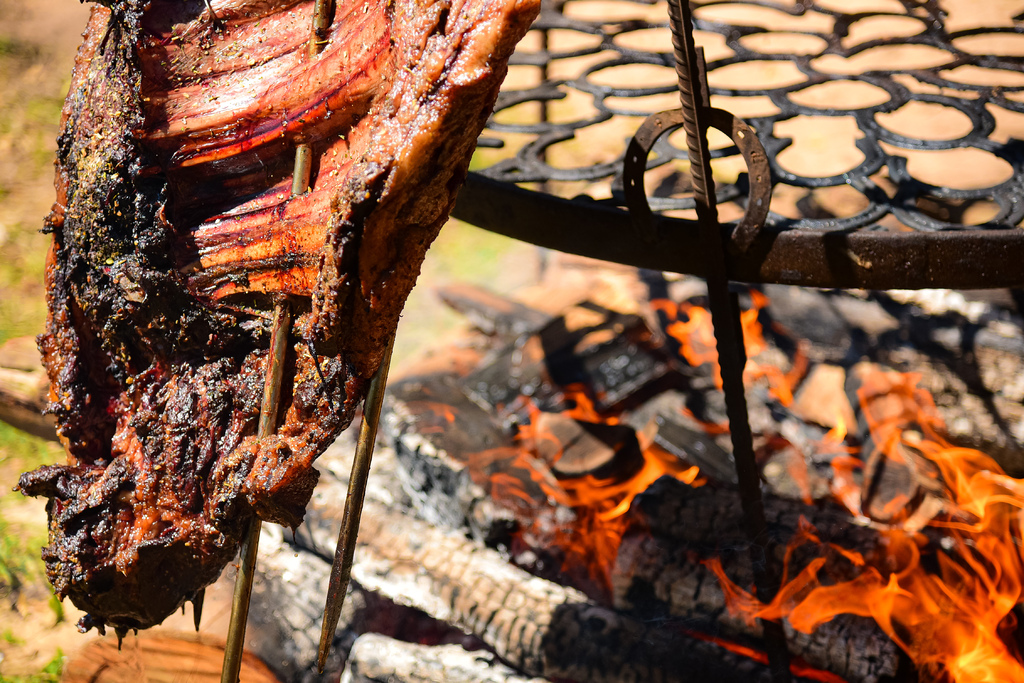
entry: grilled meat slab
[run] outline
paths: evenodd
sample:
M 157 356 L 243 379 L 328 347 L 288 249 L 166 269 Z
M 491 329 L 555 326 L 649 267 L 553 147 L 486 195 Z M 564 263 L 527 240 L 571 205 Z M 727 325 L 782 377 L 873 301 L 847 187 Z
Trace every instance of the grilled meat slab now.
M 63 112 L 56 178 L 57 201 L 46 225 L 54 236 L 47 267 L 49 321 L 40 345 L 51 383 L 51 406 L 69 462 L 22 475 L 21 491 L 48 498 L 50 540 L 42 555 L 57 593 L 89 613 L 80 627 L 144 628 L 158 623 L 217 577 L 234 554 L 251 516 L 295 526 L 318 478 L 312 462 L 348 423 L 380 361 L 427 249 L 451 208 L 512 52 L 538 11 L 539 0 L 337 0 L 327 44 L 318 56 L 307 55 L 312 0 L 213 0 L 214 18 L 201 0 L 115 0 L 94 8 Z M 255 437 L 270 342 L 268 312 L 280 297 L 288 300 L 294 319 L 276 435 L 260 440 Z M 308 192 L 290 197 L 294 148 L 302 142 L 313 149 L 313 173 Z

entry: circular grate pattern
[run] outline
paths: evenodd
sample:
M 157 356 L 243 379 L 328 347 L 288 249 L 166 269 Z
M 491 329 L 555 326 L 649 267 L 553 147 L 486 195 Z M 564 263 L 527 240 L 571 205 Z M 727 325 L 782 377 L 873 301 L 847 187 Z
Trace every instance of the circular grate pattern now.
M 1017 227 L 1024 219 L 1024 172 L 1024 65 L 1024 4 L 1006 1 L 820 0 L 782 2 L 728 0 L 694 4 L 695 40 L 705 48 L 712 105 L 732 111 L 754 126 L 770 158 L 775 194 L 767 227 L 773 230 L 993 232 Z M 551 0 L 515 56 L 490 124 L 481 139 L 473 170 L 490 179 L 576 200 L 581 204 L 623 207 L 621 169 L 627 141 L 648 114 L 679 107 L 666 4 L 613 0 Z M 661 138 L 650 158 L 646 182 L 652 208 L 686 219 L 694 205 L 686 169 L 685 141 L 681 133 Z M 747 180 L 738 150 L 725 138 L 712 137 L 713 165 L 723 222 L 742 215 Z

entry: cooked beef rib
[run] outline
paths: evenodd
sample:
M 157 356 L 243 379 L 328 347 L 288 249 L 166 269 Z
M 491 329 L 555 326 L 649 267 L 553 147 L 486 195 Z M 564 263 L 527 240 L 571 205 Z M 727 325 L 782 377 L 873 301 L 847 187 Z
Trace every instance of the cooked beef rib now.
M 56 178 L 57 200 L 46 224 L 54 237 L 47 265 L 49 320 L 40 344 L 51 383 L 51 405 L 69 461 L 22 475 L 21 491 L 48 498 L 50 541 L 42 553 L 55 590 L 89 613 L 81 627 L 143 628 L 154 625 L 215 579 L 234 554 L 251 516 L 296 526 L 318 476 L 312 462 L 348 423 L 382 357 L 427 249 L 448 215 L 516 43 L 536 16 L 540 0 L 338 0 L 323 53 L 308 56 L 312 0 L 212 0 L 213 17 L 202 0 L 111 0 L 93 10 L 63 112 Z M 269 345 L 269 309 L 286 297 L 294 316 L 276 435 L 255 438 Z M 313 175 L 307 193 L 289 194 L 295 146 L 305 143 L 313 149 Z

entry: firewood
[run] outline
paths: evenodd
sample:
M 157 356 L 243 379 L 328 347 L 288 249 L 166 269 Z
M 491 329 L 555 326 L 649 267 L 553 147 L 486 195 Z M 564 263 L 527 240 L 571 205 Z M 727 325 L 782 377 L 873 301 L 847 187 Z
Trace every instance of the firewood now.
M 330 562 L 314 553 L 288 542 L 282 533 L 281 527 L 265 525 L 261 537 L 259 559 L 246 632 L 245 648 L 259 653 L 281 680 L 295 682 L 306 680 L 316 662 L 323 610 L 323 599 L 329 586 Z M 326 670 L 337 674 L 344 662 L 344 658 L 356 636 L 352 624 L 358 620 L 357 612 L 365 600 L 358 588 L 352 587 L 346 600 Z
M 661 610 L 666 614 L 733 638 L 762 637 L 761 627 L 729 612 L 721 585 L 712 571 L 700 562 L 691 550 L 641 533 L 623 539 L 613 577 L 616 607 L 648 614 Z M 783 619 L 783 626 L 789 651 L 813 667 L 837 674 L 851 683 L 874 683 L 896 674 L 900 664 L 900 655 L 897 647 L 871 619 L 849 615 L 840 615 L 808 634 L 795 630 Z M 731 552 L 720 556 L 730 577 L 739 585 L 749 587 L 754 583 L 747 552 Z
M 49 440 L 57 441 L 54 417 L 42 415 L 48 403 L 49 384 L 42 366 L 34 338 L 21 337 L 9 340 L 0 347 L 0 420 L 28 433 Z
M 556 477 L 577 477 L 589 474 L 599 478 L 627 479 L 643 467 L 643 456 L 634 430 L 628 426 L 580 421 L 558 413 L 540 412 L 534 421 L 534 445 L 540 458 L 546 462 Z
M 485 334 L 494 336 L 506 342 L 512 341 L 520 335 L 536 332 L 552 319 L 551 315 L 478 287 L 466 284 L 456 284 L 437 289 L 438 295 L 449 307 L 466 316 L 474 327 Z
M 457 645 L 427 646 L 405 642 L 376 634 L 364 634 L 357 639 L 351 651 L 340 683 L 436 683 L 441 680 L 447 683 L 546 683 L 543 679 L 523 676 L 497 660 L 493 654 L 486 651 L 470 652 Z
M 477 404 L 490 406 L 501 413 L 521 396 L 530 396 L 542 409 L 558 411 L 563 408 L 559 401 L 563 389 L 571 385 L 580 387 L 593 399 L 598 410 L 607 410 L 635 404 L 678 381 L 674 361 L 652 342 L 653 334 L 640 316 L 623 314 L 589 302 L 582 302 L 565 311 L 534 334 L 521 336 L 464 379 L 465 389 Z
M 479 637 L 502 658 L 530 676 L 592 682 L 707 680 L 746 682 L 768 680 L 767 667 L 710 643 L 686 637 L 683 633 L 656 623 L 648 624 L 588 600 L 581 592 L 533 576 L 509 564 L 500 554 L 453 532 L 447 532 L 371 503 L 366 506 L 352 578 L 363 587 L 403 604 L 410 605 Z
M 719 556 L 729 577 L 739 585 L 749 588 L 753 583 L 742 511 L 735 490 L 704 487 L 695 489 L 664 478 L 637 498 L 630 513 L 634 518 L 634 532 L 624 537 L 612 578 L 616 607 L 648 613 L 652 611 L 699 622 L 731 635 L 760 636 L 760 628 L 728 613 L 718 578 L 699 561 Z M 903 657 L 896 646 L 871 619 L 842 616 L 822 626 L 810 635 L 797 632 L 784 623 L 790 650 L 815 667 L 831 671 L 851 681 L 876 681 L 896 673 Z M 873 548 L 880 538 L 875 530 L 854 525 L 849 515 L 836 507 L 824 505 L 811 506 L 769 495 L 763 499 L 769 534 L 775 541 L 776 559 L 781 562 L 786 542 L 796 534 L 802 516 L 814 525 L 821 540 L 864 552 Z M 797 553 L 794 559 L 798 562 L 809 558 Z
M 451 528 L 468 526 L 482 538 L 490 538 L 493 529 L 511 520 L 511 513 L 494 506 L 488 491 L 471 476 L 467 455 L 511 445 L 511 441 L 496 421 L 462 392 L 452 377 L 434 375 L 422 379 L 414 378 L 392 384 L 382 421 L 393 438 L 405 489 L 414 500 L 416 508 L 428 521 Z
M 719 547 L 746 546 L 748 539 L 738 493 L 734 489 L 709 487 L 694 488 L 667 478 L 662 478 L 637 497 L 629 514 L 635 517 L 635 524 L 647 526 L 651 535 L 704 551 L 713 551 Z M 808 506 L 798 501 L 765 494 L 764 506 L 769 536 L 782 548 L 798 527 L 802 515 L 814 525 L 822 541 L 836 543 L 846 548 L 865 549 L 873 547 L 879 537 L 876 531 L 853 523 L 848 512 L 830 504 Z

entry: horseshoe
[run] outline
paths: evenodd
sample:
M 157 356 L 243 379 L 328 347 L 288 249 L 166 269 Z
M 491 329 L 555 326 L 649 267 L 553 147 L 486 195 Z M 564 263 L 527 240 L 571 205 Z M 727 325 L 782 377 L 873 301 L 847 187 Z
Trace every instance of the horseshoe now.
M 766 153 L 755 132 L 747 123 L 729 112 L 709 107 L 705 112 L 710 126 L 721 131 L 730 137 L 739 149 L 746 163 L 750 188 L 748 205 L 744 216 L 732 233 L 730 249 L 745 252 L 756 238 L 767 217 L 771 196 L 771 175 Z M 676 109 L 661 112 L 648 117 L 638 130 L 628 146 L 623 166 L 624 194 L 634 227 L 645 240 L 652 241 L 656 238 L 656 223 L 654 215 L 649 206 L 644 185 L 647 158 L 656 141 L 665 134 L 683 125 L 683 110 Z

